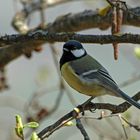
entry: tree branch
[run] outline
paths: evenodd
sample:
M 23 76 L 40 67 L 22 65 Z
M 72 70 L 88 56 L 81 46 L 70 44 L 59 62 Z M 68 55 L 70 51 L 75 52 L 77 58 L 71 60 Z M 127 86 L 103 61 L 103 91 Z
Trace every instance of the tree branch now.
M 95 11 L 91 10 L 85 10 L 85 11 L 74 14 L 70 13 L 59 17 L 57 18 L 56 19 L 53 23 L 48 23 L 50 24 L 46 25 L 46 28 L 43 28 L 50 32 L 74 32 L 89 29 L 94 28 L 98 28 L 104 30 L 108 29 L 111 25 L 111 19 L 112 11 L 110 7 L 110 9 L 105 16 L 101 15 L 100 15 L 98 10 Z M 123 25 L 128 25 L 140 27 L 140 7 L 135 7 L 137 8 L 123 9 L 124 14 L 123 19 Z
M 87 111 L 95 109 L 104 109 L 109 110 L 114 114 L 118 113 L 122 113 L 124 112 L 132 106 L 129 103 L 125 102 L 121 104 L 117 105 L 115 105 L 107 103 L 95 103 L 89 102 L 86 104 L 85 104 L 87 101 L 86 102 L 78 106 L 77 107 L 79 111 L 79 113 L 83 113 L 83 111 Z M 39 131 L 38 135 L 41 140 L 43 140 L 47 137 L 48 137 L 54 132 L 63 126 L 64 126 L 64 122 L 67 122 L 75 118 L 76 117 L 75 109 L 65 115 L 53 124 L 47 127 L 40 132 Z M 132 97 L 135 101 L 138 101 L 140 98 L 140 92 L 137 93 L 137 94 Z M 79 115 L 78 112 L 77 115 Z M 73 115 L 74 113 L 75 115 Z
M 40 45 L 47 42 L 53 43 L 51 42 L 64 42 L 69 40 L 72 39 L 80 41 L 82 43 L 92 43 L 107 44 L 115 42 L 120 43 L 129 43 L 140 44 L 140 35 L 138 34 L 125 34 L 117 36 L 118 35 L 86 35 L 71 33 L 49 33 L 42 30 L 40 30 L 38 31 L 29 33 L 25 35 L 16 34 L 14 35 L 9 35 L 1 36 L 0 39 L 0 46 L 6 48 L 1 49 L 0 52 L 1 53 L 0 58 L 0 67 L 4 66 L 12 60 L 18 57 L 26 52 L 30 52 L 31 51 Z
M 1 36 L 0 39 L 0 47 L 4 47 L 6 45 L 12 45 L 10 44 L 16 45 L 18 44 L 23 45 L 21 44 L 25 45 L 29 43 L 30 44 L 34 43 L 35 44 L 47 43 L 47 42 L 51 43 L 58 42 L 63 42 L 67 41 L 71 39 L 80 41 L 82 43 L 90 43 L 105 44 L 109 44 L 114 42 L 121 43 L 127 43 L 140 44 L 140 34 L 133 34 L 127 33 L 120 35 L 88 35 L 72 33 L 54 33 L 46 32 L 42 30 L 41 30 L 34 32 L 26 34 L 26 35 L 17 34 Z
M 87 10 L 75 14 L 69 13 L 68 14 L 57 17 L 55 21 L 52 23 L 50 23 L 45 26 L 43 26 L 44 29 L 50 32 L 74 32 L 88 29 L 93 28 L 98 28 L 104 30 L 108 29 L 111 25 L 111 18 L 112 12 L 111 7 L 105 16 L 104 14 L 104 16 L 99 13 L 99 10 Z M 17 13 L 13 19 L 12 23 L 16 30 L 23 30 L 19 28 L 21 28 L 21 24 L 20 26 L 19 23 L 22 23 L 23 26 L 28 26 L 25 22 L 27 17 L 33 12 L 40 9 L 40 5 L 36 3 L 34 4 L 36 5 L 30 5 L 21 11 Z M 124 14 L 123 19 L 123 25 L 128 25 L 140 27 L 140 7 L 135 7 L 137 8 L 127 8 L 123 9 Z M 32 30 L 34 30 L 35 31 L 41 28 L 40 27 L 40 26 Z M 72 1 L 74 0 L 67 0 L 69 1 L 65 1 L 65 2 Z M 54 5 L 59 3 L 54 3 L 56 4 L 51 4 Z M 48 5 L 45 7 L 50 6 L 52 5 Z M 62 2 L 64 2 L 63 0 Z
M 58 18 L 52 23 L 48 24 L 44 30 L 39 30 L 39 28 L 37 28 L 33 30 L 29 33 L 25 35 L 12 35 L 4 36 L 0 37 L 0 46 L 3 47 L 7 47 L 0 50 L 1 55 L 0 56 L 0 67 L 2 67 L 9 63 L 9 62 L 23 54 L 30 52 L 35 49 L 39 45 L 41 45 L 47 42 L 56 42 L 54 41 L 63 42 L 72 39 L 78 40 L 83 43 L 97 43 L 104 44 L 116 42 L 119 43 L 140 43 L 140 36 L 136 35 L 126 34 L 118 36 L 104 35 L 100 36 L 92 35 L 82 35 L 71 33 L 64 33 L 58 34 L 53 32 L 66 32 L 71 31 L 69 32 L 75 31 L 86 30 L 84 29 L 94 28 L 107 29 L 111 24 L 111 11 L 110 11 L 104 16 L 100 15 L 97 11 L 88 10 L 75 14 L 69 14 L 62 16 Z M 140 7 L 130 9 L 124 11 L 124 15 L 123 24 L 128 25 L 140 26 Z
M 58 18 L 52 23 L 48 24 L 44 30 L 37 30 L 40 28 L 37 28 L 33 30 L 29 33 L 25 35 L 12 35 L 4 36 L 0 37 L 0 46 L 2 47 L 6 45 L 6 48 L 0 50 L 1 53 L 0 58 L 0 67 L 2 67 L 9 63 L 9 62 L 23 54 L 30 52 L 35 49 L 39 45 L 40 45 L 47 42 L 45 41 L 52 42 L 56 42 L 54 41 L 63 42 L 72 39 L 78 40 L 83 43 L 101 43 L 99 44 L 111 43 L 115 42 L 120 43 L 140 43 L 140 39 L 139 35 L 135 35 L 127 34 L 119 36 L 103 35 L 105 36 L 87 35 L 82 35 L 70 33 L 71 34 L 65 33 L 58 34 L 52 33 L 53 32 L 61 32 L 65 31 L 66 32 L 70 31 L 70 32 L 74 31 L 78 31 L 86 29 L 93 28 L 107 29 L 111 24 L 110 19 L 111 21 L 111 11 L 108 12 L 107 15 L 103 16 L 98 13 L 98 11 L 87 10 L 76 14 L 69 14 L 62 16 Z M 139 17 L 140 13 L 140 7 L 136 7 L 138 8 L 134 8 L 127 10 L 124 11 L 124 15 L 123 24 L 129 25 L 140 26 L 140 21 Z M 50 35 L 48 32 L 51 32 Z

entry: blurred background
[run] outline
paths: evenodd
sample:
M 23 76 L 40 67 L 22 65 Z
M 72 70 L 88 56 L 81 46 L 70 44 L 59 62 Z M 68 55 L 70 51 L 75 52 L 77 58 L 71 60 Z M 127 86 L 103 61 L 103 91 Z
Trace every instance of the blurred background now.
M 46 43 L 43 47 L 43 50 L 39 53 L 33 52 L 31 59 L 27 59 L 24 55 L 17 59 L 11 62 L 6 67 L 6 72 L 7 82 L 10 88 L 2 91 L 1 90 L 0 99 L 0 136 L 2 140 L 14 140 L 18 139 L 15 135 L 14 129 L 15 125 L 15 115 L 20 114 L 25 121 L 35 116 L 38 110 L 45 107 L 45 111 L 51 110 L 55 104 L 58 97 L 59 92 L 62 92 L 59 89 L 59 80 L 60 82 L 59 72 L 54 61 L 54 54 L 53 54 L 49 44 Z M 121 89 L 125 92 L 130 96 L 132 96 L 137 93 L 140 89 L 140 80 L 135 80 L 135 78 L 140 77 L 140 60 L 135 56 L 134 49 L 135 47 L 139 47 L 139 45 L 129 44 L 119 44 L 119 58 L 116 62 L 113 58 L 113 50 L 111 44 L 104 45 L 92 44 L 83 44 L 90 55 L 96 58 L 100 63 L 104 65 L 116 82 L 120 85 Z M 100 120 L 83 120 L 84 125 L 91 139 L 98 140 L 106 140 L 125 139 L 123 129 L 119 120 L 117 117 Z M 74 0 L 76 1 L 65 2 L 45 9 L 45 23 L 50 23 L 54 21 L 58 16 L 64 15 L 70 13 L 76 13 L 81 12 L 85 10 L 94 10 L 102 8 L 106 6 L 107 2 L 104 0 Z M 83 102 L 88 99 L 88 97 L 80 94 L 75 91 L 66 84 L 66 90 L 63 94 L 60 103 L 59 107 L 51 114 L 47 115 L 40 123 L 39 129 L 35 131 L 39 132 L 43 128 L 47 126 L 52 124 L 65 114 L 71 110 L 77 105 Z M 0 3 L 0 35 L 2 36 L 6 34 L 13 34 L 17 33 L 11 25 L 12 20 L 15 14 L 23 8 L 19 0 L 7 0 L 3 1 L 1 0 Z M 54 133 L 49 139 L 56 140 L 82 139 L 82 136 L 76 126 L 72 126 L 63 128 Z M 140 122 L 139 115 L 140 115 L 139 111 L 135 107 L 131 107 L 126 115 L 130 121 L 138 125 Z M 107 102 L 117 104 L 123 102 L 123 100 L 118 98 L 106 96 L 93 100 L 96 102 Z M 37 12 L 33 12 L 30 17 L 30 27 L 32 28 L 37 27 L 40 23 L 40 14 Z M 78 32 L 84 34 L 110 34 L 111 32 L 110 27 L 107 31 L 102 31 L 98 29 L 94 29 L 86 30 Z M 138 132 L 131 128 L 126 125 L 126 130 L 128 135 L 131 140 L 138 140 Z M 135 27 L 129 26 L 122 26 L 122 32 L 133 33 L 139 33 L 140 29 Z M 62 51 L 63 42 L 53 44 L 53 46 L 57 52 L 57 61 L 61 57 Z M 129 7 L 135 7 L 140 5 L 140 0 L 127 0 L 126 2 Z M 100 111 L 95 111 L 95 114 L 87 113 L 87 115 L 91 115 L 95 117 L 100 116 Z M 134 82 L 125 86 L 124 83 L 130 79 L 134 79 Z M 48 3 L 54 2 L 56 0 L 48 0 Z

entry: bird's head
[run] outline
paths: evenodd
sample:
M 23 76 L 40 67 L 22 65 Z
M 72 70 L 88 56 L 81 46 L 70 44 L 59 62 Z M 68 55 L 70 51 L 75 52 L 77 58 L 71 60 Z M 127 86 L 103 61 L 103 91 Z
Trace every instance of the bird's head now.
M 63 53 L 64 53 L 71 56 L 72 57 L 76 58 L 74 59 L 79 58 L 83 56 L 86 55 L 86 51 L 83 47 L 81 43 L 75 40 L 72 40 L 68 41 L 64 44 L 63 49 Z
M 70 40 L 66 42 L 63 46 L 63 52 L 62 56 L 60 60 L 60 67 L 61 69 L 62 65 L 66 63 L 67 62 L 69 62 L 80 58 L 86 55 L 87 54 L 85 49 L 83 47 L 81 43 L 77 41 L 73 40 Z

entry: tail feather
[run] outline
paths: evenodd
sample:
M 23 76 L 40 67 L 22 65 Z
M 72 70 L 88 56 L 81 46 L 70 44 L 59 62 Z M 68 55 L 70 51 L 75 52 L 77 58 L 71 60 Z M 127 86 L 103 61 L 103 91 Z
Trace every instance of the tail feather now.
M 132 105 L 139 109 L 140 109 L 140 104 L 136 101 L 134 100 L 122 91 L 120 89 L 119 91 L 119 95 L 125 100 Z

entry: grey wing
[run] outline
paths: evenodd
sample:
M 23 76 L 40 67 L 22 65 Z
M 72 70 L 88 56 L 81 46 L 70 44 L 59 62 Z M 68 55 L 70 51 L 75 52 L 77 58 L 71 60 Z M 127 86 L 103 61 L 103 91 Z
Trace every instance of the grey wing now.
M 91 82 L 91 84 L 95 82 L 101 86 L 102 86 L 107 89 L 116 93 L 116 90 L 119 89 L 116 83 L 109 74 L 106 69 L 102 66 L 101 65 L 101 64 L 91 57 L 89 56 L 86 57 L 70 63 L 72 64 L 70 64 L 73 69 L 78 76 L 83 80 L 89 82 L 89 85 Z M 83 61 L 82 59 L 83 59 L 85 60 Z M 94 65 L 93 63 L 94 60 Z
M 83 74 L 85 73 L 82 74 L 83 78 L 88 79 L 86 80 L 91 80 L 92 82 L 92 79 L 97 79 L 101 85 L 110 88 L 108 87 L 114 88 L 112 87 L 117 88 L 118 87 L 116 83 L 109 74 L 106 70 L 107 69 L 102 68 L 100 69 L 99 69 L 95 71 L 91 71 L 91 73 L 89 73 L 85 74 L 87 73 Z
M 120 96 L 117 91 L 119 90 L 119 88 L 115 81 L 114 81 L 107 71 L 103 68 L 104 69 L 99 69 L 96 71 L 91 71 L 91 73 L 88 73 L 84 74 L 84 73 L 81 75 L 79 76 L 88 82 L 91 83 L 95 82 L 97 84 L 101 86 L 114 93 L 115 93 L 116 96 Z

